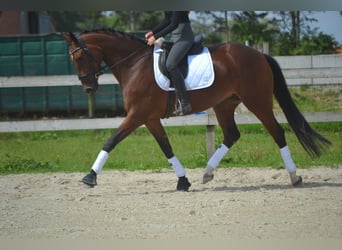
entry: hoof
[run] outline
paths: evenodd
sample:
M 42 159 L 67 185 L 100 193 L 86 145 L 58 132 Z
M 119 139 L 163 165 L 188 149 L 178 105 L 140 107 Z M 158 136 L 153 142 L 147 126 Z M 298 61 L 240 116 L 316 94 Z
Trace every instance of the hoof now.
M 291 174 L 290 172 L 290 177 L 292 186 L 297 187 L 295 186 L 299 186 L 303 184 L 302 177 L 297 175 L 296 176 L 296 172 L 292 172 Z
M 179 177 L 177 185 L 177 190 L 182 191 L 188 191 L 188 190 L 191 185 L 191 184 L 185 176 L 183 177 Z
M 95 172 L 93 171 L 92 171 L 82 179 L 82 182 L 87 185 L 91 187 L 93 187 L 97 185 L 97 176 Z
M 210 173 L 212 174 L 206 173 L 203 175 L 203 179 L 202 183 L 205 184 L 214 179 L 214 174 Z
M 298 177 L 297 180 L 292 182 L 292 185 L 295 187 L 301 186 L 303 183 L 302 177 L 300 176 L 296 176 Z

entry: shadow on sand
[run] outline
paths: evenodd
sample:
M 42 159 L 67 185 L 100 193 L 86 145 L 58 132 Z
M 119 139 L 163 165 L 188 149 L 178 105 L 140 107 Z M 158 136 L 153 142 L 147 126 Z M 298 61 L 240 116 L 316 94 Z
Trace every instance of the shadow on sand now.
M 294 187 L 289 184 L 268 184 L 260 185 L 238 186 L 227 186 L 213 187 L 215 188 L 210 187 L 206 187 L 202 185 L 204 187 L 190 187 L 189 192 L 189 193 L 196 192 L 214 191 L 215 192 L 248 192 L 264 190 L 273 191 L 271 190 L 276 190 L 299 189 L 307 189 L 327 187 L 330 188 L 342 188 L 342 183 L 326 182 L 322 181 L 324 182 L 304 182 L 302 185 Z M 167 190 L 158 192 L 159 193 L 170 193 L 179 192 L 181 191 L 173 190 Z

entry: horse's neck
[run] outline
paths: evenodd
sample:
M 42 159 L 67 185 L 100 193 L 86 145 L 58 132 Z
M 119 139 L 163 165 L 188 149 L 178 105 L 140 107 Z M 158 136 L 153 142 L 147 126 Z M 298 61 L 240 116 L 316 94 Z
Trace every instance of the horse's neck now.
M 120 38 L 113 37 L 105 42 L 102 46 L 103 51 L 104 55 L 104 60 L 108 67 L 111 67 L 113 73 L 115 77 L 119 80 L 119 78 L 124 77 L 123 74 L 128 71 L 130 67 L 126 65 L 132 66 L 137 58 L 142 53 L 147 53 L 148 47 L 138 41 L 123 38 L 120 41 Z
M 133 40 L 133 39 L 122 37 L 109 36 L 107 40 L 104 42 L 103 47 L 103 51 L 107 58 L 108 63 L 117 63 L 114 61 L 120 60 L 124 60 L 125 58 L 129 59 L 130 55 L 140 48 L 142 48 L 144 45 L 138 41 Z

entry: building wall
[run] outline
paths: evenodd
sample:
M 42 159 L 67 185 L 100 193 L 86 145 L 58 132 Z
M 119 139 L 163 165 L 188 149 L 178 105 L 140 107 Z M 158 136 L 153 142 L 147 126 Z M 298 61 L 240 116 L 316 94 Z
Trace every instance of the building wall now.
M 17 34 L 21 34 L 20 14 L 20 12 L 18 11 L 3 11 L 0 16 L 0 33 L 1 35 L 6 34 L 10 35 Z
M 3 11 L 0 15 L 0 35 L 8 35 L 27 34 L 48 33 L 55 32 L 54 26 L 52 23 L 51 18 L 46 11 L 35 11 L 37 12 L 31 11 L 32 12 L 24 11 Z

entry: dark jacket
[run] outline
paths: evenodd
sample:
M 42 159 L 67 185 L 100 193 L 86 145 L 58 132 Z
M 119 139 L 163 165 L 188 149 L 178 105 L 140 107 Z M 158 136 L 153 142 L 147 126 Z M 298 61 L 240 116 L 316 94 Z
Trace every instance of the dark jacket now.
M 176 29 L 180 23 L 190 23 L 189 16 L 188 18 L 189 11 L 165 11 L 164 13 L 164 17 L 163 21 L 152 30 L 153 33 L 155 38 L 157 39 L 168 34 Z

